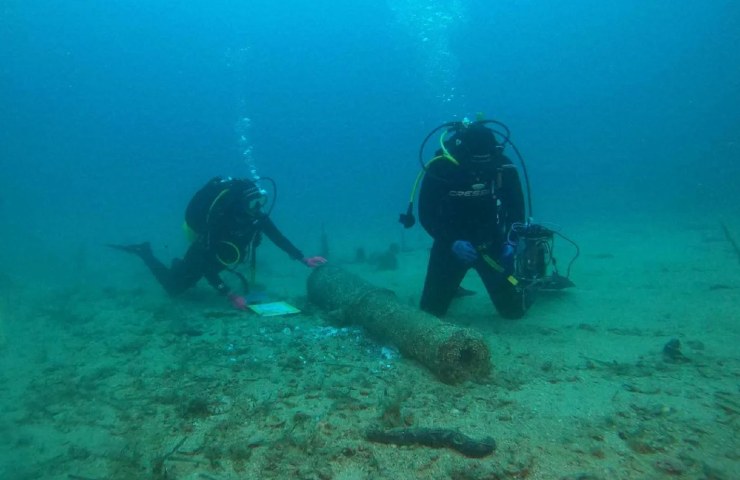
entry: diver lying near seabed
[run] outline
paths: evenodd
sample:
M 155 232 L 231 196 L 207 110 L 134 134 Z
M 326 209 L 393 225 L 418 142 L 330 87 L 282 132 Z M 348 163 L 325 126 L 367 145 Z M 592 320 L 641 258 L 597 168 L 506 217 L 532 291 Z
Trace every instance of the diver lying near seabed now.
M 134 254 L 141 258 L 158 281 L 169 295 L 175 296 L 194 286 L 203 277 L 219 294 L 229 299 L 233 308 L 246 311 L 248 304 L 246 294 L 250 285 L 245 276 L 235 270 L 240 264 L 247 263 L 253 276 L 256 264 L 256 250 L 261 241 L 263 234 L 292 258 L 311 268 L 324 264 L 327 260 L 320 256 L 307 257 L 281 233 L 269 216 L 275 203 L 274 198 L 269 208 L 264 210 L 268 200 L 267 193 L 254 180 L 214 177 L 191 198 L 186 210 L 184 228 L 191 242 L 183 259 L 174 259 L 169 269 L 154 256 L 149 242 L 127 245 L 109 244 L 111 248 Z M 229 271 L 241 280 L 243 293 L 239 294 L 230 288 L 219 275 L 224 271 Z M 273 192 L 277 190 L 273 181 Z

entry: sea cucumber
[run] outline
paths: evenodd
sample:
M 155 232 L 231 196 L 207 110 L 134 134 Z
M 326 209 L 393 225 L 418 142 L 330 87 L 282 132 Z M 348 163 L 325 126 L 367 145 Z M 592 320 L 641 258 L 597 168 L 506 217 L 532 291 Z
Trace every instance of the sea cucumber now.
M 402 445 L 421 445 L 434 448 L 450 448 L 458 451 L 467 457 L 480 458 L 491 454 L 496 448 L 495 440 L 489 437 L 479 440 L 474 439 L 463 434 L 456 430 L 440 428 L 396 428 L 387 430 L 371 429 L 366 433 L 367 440 L 378 443 Z

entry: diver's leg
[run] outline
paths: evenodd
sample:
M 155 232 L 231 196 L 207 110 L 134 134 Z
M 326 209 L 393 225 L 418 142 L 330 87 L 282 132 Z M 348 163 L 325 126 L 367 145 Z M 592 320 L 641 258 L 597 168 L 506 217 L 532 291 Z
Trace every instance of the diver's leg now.
M 198 255 L 199 252 L 191 246 L 187 253 L 184 260 L 175 259 L 172 263 L 172 267 L 168 268 L 154 256 L 149 242 L 139 244 L 123 245 L 108 245 L 109 247 L 129 253 L 134 254 L 141 258 L 154 276 L 167 293 L 172 296 L 176 295 L 193 286 L 202 277 L 202 255 Z
M 187 286 L 182 284 L 183 272 L 187 272 L 188 268 L 184 261 L 177 259 L 173 260 L 171 269 L 167 267 L 153 255 L 152 250 L 139 254 L 139 256 L 144 262 L 154 276 L 167 293 L 168 295 L 173 296 L 178 294 L 185 290 Z
M 496 271 L 484 262 L 480 262 L 480 264 L 476 265 L 476 269 L 481 278 L 488 293 L 496 309 L 501 316 L 508 319 L 518 319 L 522 317 L 530 305 L 524 293 L 508 281 L 504 275 Z
M 158 260 L 152 255 L 142 258 L 164 289 L 170 296 L 174 296 L 178 295 L 192 287 L 203 277 L 205 269 L 205 253 L 200 245 L 193 243 L 187 251 L 183 259 L 174 258 L 172 262 L 171 267 L 168 269 Z
M 155 257 L 150 247 L 145 250 L 146 251 L 137 252 L 138 256 L 143 260 L 145 264 L 149 269 L 161 285 L 165 287 L 166 290 L 168 290 L 166 286 L 171 282 L 171 272 L 166 266 Z M 146 246 L 149 246 L 148 242 Z
M 440 317 L 446 313 L 468 268 L 453 253 L 449 245 L 445 242 L 439 242 L 435 241 L 431 250 L 425 282 L 421 300 L 421 309 L 433 315 Z

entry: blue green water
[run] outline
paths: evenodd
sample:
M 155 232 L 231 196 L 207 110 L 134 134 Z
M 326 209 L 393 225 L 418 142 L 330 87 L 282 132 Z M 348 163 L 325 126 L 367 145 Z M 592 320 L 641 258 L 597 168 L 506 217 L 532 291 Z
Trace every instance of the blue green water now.
M 241 118 L 251 119 L 248 140 L 259 174 L 276 178 L 281 190 L 279 217 L 294 235 L 318 221 L 333 227 L 349 215 L 359 224 L 373 218 L 375 228 L 395 229 L 394 216 L 404 206 L 417 165 L 416 154 L 421 138 L 438 123 L 480 111 L 509 125 L 531 171 L 536 216 L 541 220 L 568 221 L 597 216 L 607 208 L 611 217 L 640 212 L 681 216 L 734 207 L 736 199 L 740 62 L 732 49 L 740 36 L 734 2 L 619 2 L 609 6 L 586 1 L 564 2 L 403 1 L 395 2 L 254 2 L 5 2 L 0 33 L 3 62 L 0 127 L 2 208 L 6 245 L 2 253 L 5 270 L 24 271 L 27 257 L 42 254 L 66 257 L 83 246 L 91 249 L 114 238 L 167 241 L 190 193 L 212 175 L 248 175 L 236 130 Z

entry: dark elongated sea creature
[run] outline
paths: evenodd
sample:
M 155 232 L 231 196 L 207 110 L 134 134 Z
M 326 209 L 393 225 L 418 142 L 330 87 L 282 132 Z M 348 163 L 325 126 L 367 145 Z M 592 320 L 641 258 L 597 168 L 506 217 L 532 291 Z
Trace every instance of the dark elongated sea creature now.
M 435 448 L 448 448 L 456 450 L 468 457 L 479 458 L 489 455 L 496 449 L 495 440 L 489 437 L 481 440 L 476 440 L 453 429 L 435 428 L 395 428 L 386 430 L 372 429 L 366 433 L 366 438 L 370 441 L 378 443 L 401 445 L 420 445 Z

